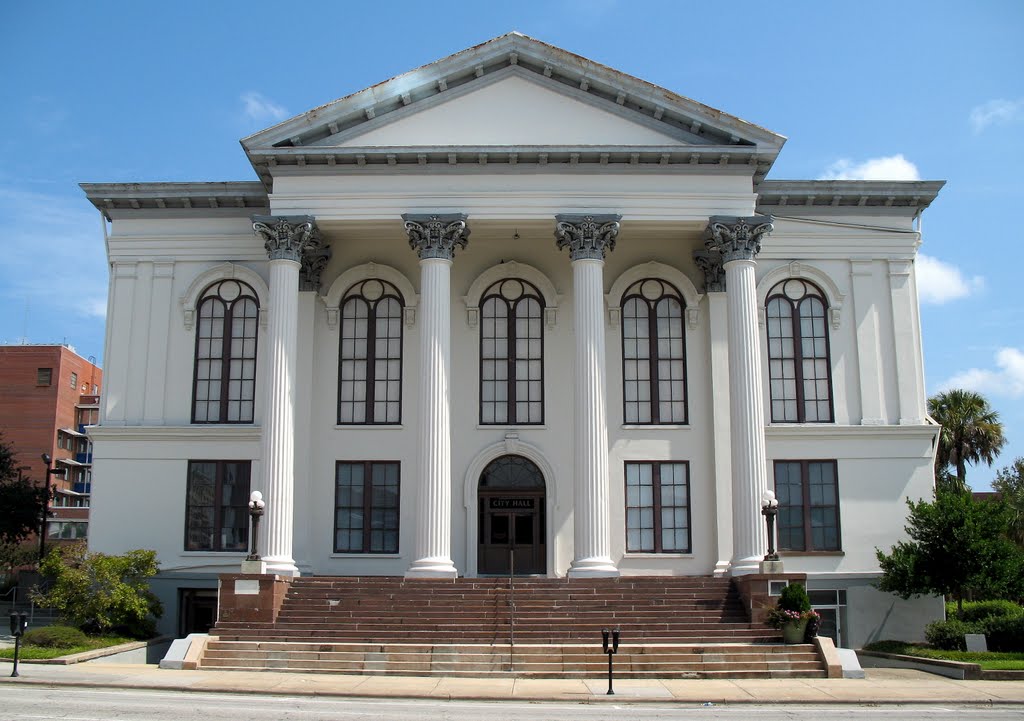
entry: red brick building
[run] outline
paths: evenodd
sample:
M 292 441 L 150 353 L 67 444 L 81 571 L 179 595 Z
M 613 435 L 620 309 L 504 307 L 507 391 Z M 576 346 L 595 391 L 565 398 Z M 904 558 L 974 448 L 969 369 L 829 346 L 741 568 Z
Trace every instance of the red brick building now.
M 16 465 L 28 477 L 42 484 L 46 477 L 46 466 L 41 458 L 44 453 L 52 456 L 54 468 L 65 471 L 63 475 L 50 476 L 55 492 L 48 524 L 48 540 L 68 540 L 87 537 L 92 474 L 92 446 L 84 431 L 85 426 L 97 423 L 103 371 L 89 360 L 81 357 L 68 345 L 0 345 L 0 431 L 4 442 L 11 445 L 15 453 Z

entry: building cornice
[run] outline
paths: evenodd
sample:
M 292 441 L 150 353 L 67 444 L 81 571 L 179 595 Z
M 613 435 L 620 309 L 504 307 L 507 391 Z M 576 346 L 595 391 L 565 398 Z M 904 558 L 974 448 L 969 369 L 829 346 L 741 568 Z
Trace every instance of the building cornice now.
M 914 439 L 930 441 L 936 437 L 940 430 L 939 426 L 927 423 L 918 425 L 847 425 L 825 424 L 774 424 L 765 427 L 766 440 L 796 441 L 811 440 L 816 442 L 825 441 L 851 441 L 862 442 L 866 441 L 903 440 Z
M 253 181 L 237 181 L 233 182 L 164 182 L 142 183 L 81 183 L 80 186 L 91 203 L 109 219 L 116 215 L 131 215 L 156 212 L 162 214 L 169 213 L 177 218 L 184 213 L 197 217 L 223 216 L 232 217 L 248 217 L 256 212 L 269 210 L 269 202 L 266 190 L 261 183 Z
M 820 216 L 824 214 L 848 215 L 861 213 L 875 215 L 880 212 L 911 216 L 925 209 L 935 200 L 945 181 L 884 181 L 862 180 L 764 180 L 755 187 L 758 197 L 756 211 L 780 217 Z

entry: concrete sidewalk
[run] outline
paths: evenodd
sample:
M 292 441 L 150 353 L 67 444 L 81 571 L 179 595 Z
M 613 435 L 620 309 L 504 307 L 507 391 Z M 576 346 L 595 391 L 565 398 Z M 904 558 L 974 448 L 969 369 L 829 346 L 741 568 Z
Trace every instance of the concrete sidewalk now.
M 25 663 L 19 666 L 20 678 L 10 678 L 11 663 L 0 663 L 0 684 L 170 690 L 206 692 L 475 700 L 577 701 L 585 704 L 604 701 L 625 702 L 743 703 L 760 704 L 787 703 L 818 704 L 1024 704 L 1024 681 L 960 681 L 904 669 L 866 669 L 866 679 L 687 680 L 620 680 L 615 683 L 616 696 L 606 696 L 607 682 L 601 679 L 502 679 L 376 676 L 202 670 L 198 671 L 168 670 L 145 664 L 84 663 L 71 666 L 56 666 Z

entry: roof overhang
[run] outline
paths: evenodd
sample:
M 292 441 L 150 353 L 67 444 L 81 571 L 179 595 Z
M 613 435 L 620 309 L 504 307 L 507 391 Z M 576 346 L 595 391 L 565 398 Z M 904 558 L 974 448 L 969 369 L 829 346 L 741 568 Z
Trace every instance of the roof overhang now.
M 137 215 L 143 210 L 158 215 L 170 210 L 172 215 L 180 215 L 182 210 L 198 216 L 238 216 L 247 217 L 254 213 L 266 211 L 269 205 L 266 191 L 261 183 L 253 181 L 235 182 L 207 182 L 177 183 L 167 182 L 145 183 L 81 183 L 80 186 L 90 201 L 109 221 L 125 213 Z
M 801 181 L 783 180 L 764 180 L 757 187 L 757 212 L 781 216 L 821 215 L 825 214 L 848 215 L 863 212 L 913 216 L 927 208 L 935 199 L 946 181 L 893 181 L 837 180 Z

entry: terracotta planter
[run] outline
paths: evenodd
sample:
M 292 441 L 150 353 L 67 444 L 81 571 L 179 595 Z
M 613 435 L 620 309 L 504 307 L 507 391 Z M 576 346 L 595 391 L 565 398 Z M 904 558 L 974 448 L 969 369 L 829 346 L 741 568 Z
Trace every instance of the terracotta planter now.
M 783 641 L 787 644 L 799 644 L 804 642 L 806 630 L 809 620 L 805 618 L 798 621 L 792 621 L 785 624 L 782 628 Z

